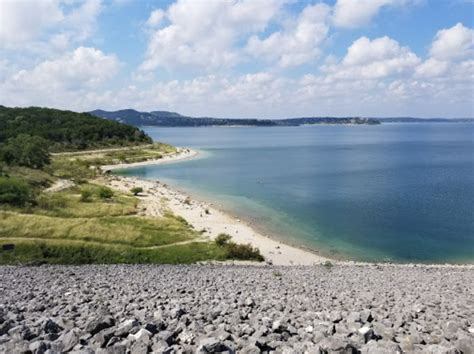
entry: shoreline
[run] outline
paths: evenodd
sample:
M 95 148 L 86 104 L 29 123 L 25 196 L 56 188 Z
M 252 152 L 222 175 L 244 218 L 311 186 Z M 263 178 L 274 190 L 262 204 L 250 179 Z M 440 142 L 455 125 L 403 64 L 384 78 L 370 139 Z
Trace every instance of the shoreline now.
M 247 262 L 251 264 L 271 264 L 277 266 L 302 266 L 323 264 L 327 262 L 339 265 L 365 265 L 438 267 L 462 267 L 474 268 L 474 264 L 466 263 L 437 263 L 431 264 L 423 263 L 369 262 L 342 259 L 320 254 L 306 247 L 287 243 L 267 236 L 253 226 L 228 212 L 220 209 L 214 203 L 201 200 L 158 180 L 146 180 L 134 177 L 109 174 L 104 176 L 106 184 L 112 188 L 127 192 L 133 187 L 142 187 L 144 191 L 138 198 L 144 206 L 144 212 L 146 216 L 154 217 L 162 215 L 164 207 L 170 210 L 175 214 L 182 217 L 198 231 L 203 231 L 203 241 L 215 239 L 221 233 L 228 233 L 235 242 L 245 244 L 249 243 L 254 247 L 258 248 L 265 259 L 265 263 Z M 167 155 L 162 158 L 133 163 L 124 163 L 113 165 L 100 166 L 101 170 L 106 173 L 117 170 L 150 165 L 158 165 L 179 162 L 197 157 L 200 151 L 184 148 L 177 148 L 177 153 Z M 166 206 L 163 207 L 163 200 L 166 200 Z
M 199 155 L 199 151 L 186 148 L 177 148 L 177 152 L 174 154 L 166 155 L 159 159 L 152 159 L 144 161 L 138 162 L 126 163 L 122 163 L 111 165 L 106 165 L 100 166 L 100 170 L 104 172 L 115 170 L 118 170 L 130 168 L 151 165 L 159 165 L 163 164 L 179 162 L 185 160 L 191 159 L 196 157 Z

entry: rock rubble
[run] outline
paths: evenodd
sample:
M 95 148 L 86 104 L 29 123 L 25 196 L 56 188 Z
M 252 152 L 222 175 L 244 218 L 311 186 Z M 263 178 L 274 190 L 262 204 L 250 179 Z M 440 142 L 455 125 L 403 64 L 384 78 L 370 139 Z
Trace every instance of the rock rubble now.
M 133 353 L 262 353 L 474 353 L 474 271 L 473 267 L 446 267 L 374 265 L 292 267 L 204 265 L 173 266 L 127 265 L 87 266 L 0 267 L 0 353 Z

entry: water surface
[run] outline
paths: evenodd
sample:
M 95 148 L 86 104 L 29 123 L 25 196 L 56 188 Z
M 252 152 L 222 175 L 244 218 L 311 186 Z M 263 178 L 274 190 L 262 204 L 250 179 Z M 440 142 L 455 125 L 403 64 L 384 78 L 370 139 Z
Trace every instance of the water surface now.
M 224 208 L 245 218 L 253 220 L 270 235 L 298 245 L 306 246 L 337 257 L 371 261 L 424 262 L 474 262 L 474 124 L 424 124 L 385 124 L 377 126 L 323 126 L 244 128 L 143 128 L 156 140 L 203 150 L 202 158 L 169 165 L 148 166 L 126 170 L 121 173 L 149 179 L 160 179 L 208 200 L 218 200 Z

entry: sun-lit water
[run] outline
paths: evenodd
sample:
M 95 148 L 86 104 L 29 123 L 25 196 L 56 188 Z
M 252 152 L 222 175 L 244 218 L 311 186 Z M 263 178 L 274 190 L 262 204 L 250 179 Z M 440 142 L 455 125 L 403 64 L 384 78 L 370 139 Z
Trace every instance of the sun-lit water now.
M 121 172 L 149 179 L 160 179 L 207 199 L 217 201 L 225 208 L 253 221 L 270 234 L 292 243 L 317 249 L 324 253 L 351 259 L 434 262 L 474 262 L 474 124 L 426 124 L 385 124 L 378 126 L 322 126 L 259 128 L 144 128 L 156 140 L 203 150 L 202 158 L 174 164 L 136 168 Z

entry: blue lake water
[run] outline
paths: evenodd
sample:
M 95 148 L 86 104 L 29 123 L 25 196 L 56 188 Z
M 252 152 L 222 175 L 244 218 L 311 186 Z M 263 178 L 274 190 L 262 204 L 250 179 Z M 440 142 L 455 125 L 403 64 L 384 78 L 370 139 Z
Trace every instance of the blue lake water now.
M 150 179 L 160 179 L 204 199 L 217 201 L 220 206 L 252 222 L 271 236 L 336 257 L 370 261 L 425 262 L 474 262 L 474 124 L 385 124 L 377 126 L 317 126 L 262 128 L 144 128 L 155 140 L 202 150 L 201 158 L 174 164 L 127 169 L 120 173 Z

